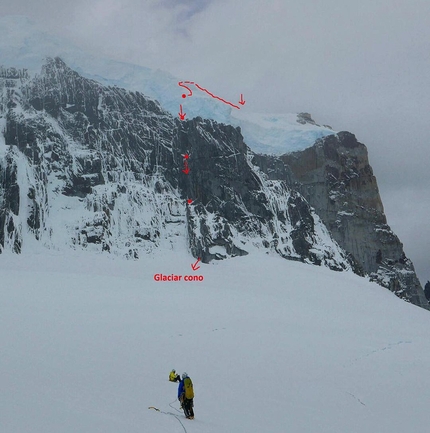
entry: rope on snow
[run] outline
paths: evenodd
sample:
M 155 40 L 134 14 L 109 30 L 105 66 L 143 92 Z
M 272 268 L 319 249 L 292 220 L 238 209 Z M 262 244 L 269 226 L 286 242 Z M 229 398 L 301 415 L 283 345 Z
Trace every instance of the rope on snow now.
M 181 421 L 176 414 L 172 413 L 173 412 L 168 412 L 162 411 L 159 409 L 153 406 L 149 406 L 148 409 L 154 409 L 154 410 L 163 414 L 171 415 L 172 416 L 176 418 L 177 420 L 181 425 L 185 433 L 188 433 L 185 427 Z
M 176 399 L 170 403 L 169 404 L 170 407 L 178 412 L 182 414 L 182 412 L 178 409 L 172 406 L 172 404 L 176 402 L 177 401 Z

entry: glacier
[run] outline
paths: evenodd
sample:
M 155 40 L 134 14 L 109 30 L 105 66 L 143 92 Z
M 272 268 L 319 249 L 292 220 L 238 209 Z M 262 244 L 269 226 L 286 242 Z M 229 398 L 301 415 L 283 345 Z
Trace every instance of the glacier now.
M 73 69 L 86 78 L 93 79 L 107 86 L 117 86 L 132 91 L 138 91 L 151 98 L 156 100 L 173 116 L 178 116 L 179 106 L 182 102 L 183 88 L 178 86 L 178 81 L 193 77 L 184 77 L 178 78 L 165 71 L 152 69 L 137 65 L 118 61 L 87 53 L 64 39 L 49 34 L 38 27 L 34 22 L 23 16 L 6 16 L 0 18 L 0 27 L 4 36 L 0 41 L 0 65 L 7 67 L 25 68 L 33 75 L 40 72 L 46 57 L 60 57 Z M 305 125 L 298 123 L 296 114 L 280 114 L 248 113 L 246 106 L 238 110 L 210 97 L 202 92 L 194 92 L 192 97 L 187 98 L 185 109 L 188 119 L 199 117 L 211 119 L 224 123 L 239 126 L 248 145 L 254 152 L 278 155 L 293 151 L 301 150 L 312 145 L 316 139 L 335 133 L 331 128 L 309 123 Z

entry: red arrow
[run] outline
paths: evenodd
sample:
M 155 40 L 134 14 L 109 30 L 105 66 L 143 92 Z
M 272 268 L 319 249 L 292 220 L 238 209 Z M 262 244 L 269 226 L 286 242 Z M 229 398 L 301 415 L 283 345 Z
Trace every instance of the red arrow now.
M 185 169 L 181 170 L 187 175 L 188 175 L 190 171 L 190 169 L 189 169 L 187 160 L 184 161 L 185 167 Z
M 244 105 L 246 101 L 244 100 L 243 99 L 243 94 L 241 94 L 241 97 L 239 103 L 242 105 Z
M 190 204 L 194 201 L 192 199 L 188 199 L 187 202 L 189 204 Z
M 192 269 L 195 271 L 201 267 L 199 266 L 197 266 L 197 265 L 201 259 L 199 257 L 195 263 L 191 265 Z
M 180 103 L 180 113 L 178 113 L 180 118 L 180 120 L 184 120 L 186 115 L 186 113 L 183 113 L 182 110 L 182 106 Z

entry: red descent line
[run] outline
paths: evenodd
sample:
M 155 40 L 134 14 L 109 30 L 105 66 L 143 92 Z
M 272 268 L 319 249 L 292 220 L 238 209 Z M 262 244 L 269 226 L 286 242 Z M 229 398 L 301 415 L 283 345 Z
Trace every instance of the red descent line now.
M 188 175 L 190 171 L 187 160 L 184 160 L 184 169 L 182 171 L 187 175 Z
M 202 87 L 196 83 L 191 81 L 182 81 L 178 82 L 179 87 L 180 86 L 187 89 L 190 93 L 187 95 L 185 93 L 181 95 L 184 98 L 188 97 L 187 96 L 192 96 L 193 93 L 191 89 L 187 86 L 183 84 L 183 83 L 195 85 L 198 89 L 208 94 L 212 97 L 221 101 L 224 103 L 229 105 L 235 108 L 240 109 L 240 107 L 226 100 L 215 95 L 206 89 Z M 244 106 L 245 100 L 244 102 L 241 94 L 241 100 L 239 103 Z
M 193 84 L 195 83 L 191 81 L 181 81 L 177 84 L 180 86 L 186 88 L 189 92 L 189 94 L 188 95 L 184 94 L 183 93 L 182 97 L 185 98 L 188 96 L 192 96 L 192 90 L 188 87 L 182 84 L 182 83 Z
M 213 94 L 206 89 L 202 87 L 197 84 L 195 84 L 196 87 L 201 90 L 205 92 L 214 98 L 219 100 L 235 108 L 240 109 L 240 107 L 231 103 L 231 102 L 225 100 Z

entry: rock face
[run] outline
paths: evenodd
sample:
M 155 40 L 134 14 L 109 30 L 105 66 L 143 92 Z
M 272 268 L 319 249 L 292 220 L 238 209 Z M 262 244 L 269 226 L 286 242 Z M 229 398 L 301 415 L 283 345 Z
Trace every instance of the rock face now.
M 426 299 L 430 302 L 430 281 L 427 281 L 427 284 L 426 282 L 424 290 Z
M 188 240 L 188 247 L 194 256 L 205 262 L 248 253 L 255 249 L 262 249 L 289 258 L 341 270 L 351 268 L 346 255 L 333 240 L 324 225 L 302 196 L 288 186 L 288 179 L 272 179 L 259 168 L 257 162 L 268 170 L 272 166 L 286 174 L 287 170 L 281 161 L 254 155 L 245 144 L 238 128 L 199 118 L 182 122 L 168 114 L 157 103 L 140 94 L 113 87 L 107 87 L 82 77 L 58 59 L 50 59 L 36 78 L 14 78 L 9 87 L 1 80 L 1 112 L 4 128 L 0 171 L 2 202 L 0 218 L 1 248 L 18 252 L 30 242 L 36 239 L 51 248 L 74 247 L 114 253 L 136 258 L 157 248 L 174 248 Z M 184 155 L 189 155 L 190 174 L 184 174 Z
M 406 300 L 422 306 L 427 304 L 420 284 L 410 260 L 405 257 L 402 244 L 387 224 L 376 180 L 369 162 L 366 146 L 358 142 L 353 134 L 346 132 L 341 132 L 317 141 L 315 145 L 303 151 L 282 156 L 281 158 L 293 171 L 297 184 L 297 188 L 315 209 L 339 244 L 354 258 L 358 272 L 369 274 L 371 278 Z
M 165 114 L 156 102 L 118 88 L 106 88 L 91 80 L 86 80 L 70 69 L 59 59 L 48 61 L 39 77 L 32 80 L 0 80 L 2 117 L 4 142 L 1 147 L 4 157 L 0 165 L 1 190 L 4 197 L 0 212 L 0 247 L 19 252 L 24 240 L 36 239 L 51 248 L 60 248 L 69 245 L 108 251 L 121 247 L 121 251 L 132 256 L 137 254 L 133 245 L 138 245 L 149 253 L 158 239 L 161 227 L 165 222 L 176 218 L 177 208 L 183 206 L 172 192 L 176 186 L 167 181 L 170 175 L 154 177 L 156 173 L 162 173 L 166 164 L 172 164 L 172 152 L 167 151 L 172 142 L 173 119 Z
M 271 158 L 256 156 L 247 148 L 238 129 L 211 121 L 198 118 L 188 122 L 178 122 L 178 140 L 175 144 L 175 150 L 182 154 L 190 153 L 191 172 L 189 176 L 179 176 L 179 187 L 185 197 L 192 197 L 196 204 L 187 208 L 188 230 L 191 250 L 195 256 L 201 256 L 203 261 L 245 254 L 256 248 L 271 250 L 286 258 L 317 264 L 324 264 L 334 269 L 341 270 L 349 268 L 349 264 L 345 256 L 331 240 L 329 233 L 301 195 L 288 187 L 287 177 L 283 180 L 270 179 L 258 166 L 258 162 L 269 167 Z M 288 171 L 281 162 L 277 159 L 278 169 L 283 173 Z

